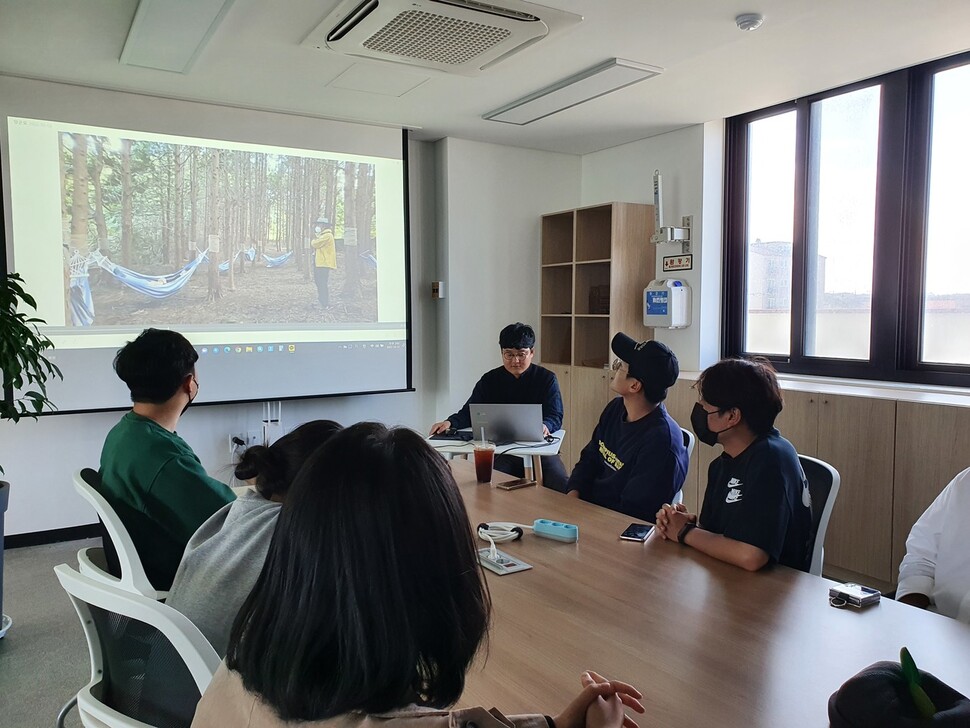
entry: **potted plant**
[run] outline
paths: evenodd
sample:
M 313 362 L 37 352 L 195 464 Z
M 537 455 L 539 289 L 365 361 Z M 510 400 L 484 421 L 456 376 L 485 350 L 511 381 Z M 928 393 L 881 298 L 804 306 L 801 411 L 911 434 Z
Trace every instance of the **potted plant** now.
M 18 421 L 23 417 L 35 417 L 46 408 L 54 408 L 47 396 L 47 383 L 50 378 L 62 376 L 59 368 L 45 357 L 46 350 L 53 348 L 53 343 L 37 329 L 37 324 L 45 322 L 41 319 L 29 316 L 18 309 L 22 304 L 36 310 L 36 303 L 33 297 L 25 291 L 23 279 L 17 273 L 9 273 L 4 277 L 0 276 L 0 383 L 2 390 L 0 401 L 0 420 Z M 12 621 L 2 612 L 3 592 L 3 521 L 9 498 L 9 483 L 0 479 L 0 638 L 6 633 Z M 0 477 L 5 473 L 0 462 Z

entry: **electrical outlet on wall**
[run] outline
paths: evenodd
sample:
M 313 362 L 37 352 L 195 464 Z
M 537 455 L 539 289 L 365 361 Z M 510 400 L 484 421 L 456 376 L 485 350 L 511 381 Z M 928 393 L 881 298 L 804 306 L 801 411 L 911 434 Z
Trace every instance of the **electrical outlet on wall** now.
M 251 430 L 246 432 L 237 432 L 229 436 L 229 454 L 230 462 L 235 462 L 239 453 L 254 445 L 263 444 L 263 433 L 259 430 Z

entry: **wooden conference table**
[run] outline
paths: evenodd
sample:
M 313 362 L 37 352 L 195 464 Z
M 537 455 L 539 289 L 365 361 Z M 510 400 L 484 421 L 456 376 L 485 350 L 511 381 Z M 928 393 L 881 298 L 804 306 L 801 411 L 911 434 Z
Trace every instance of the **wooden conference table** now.
M 460 706 L 496 707 L 507 714 L 526 712 L 555 713 L 579 692 L 579 675 L 588 668 L 633 683 L 643 692 L 646 715 L 634 716 L 641 727 L 696 727 L 790 728 L 828 726 L 827 699 L 846 679 L 876 660 L 897 660 L 900 646 L 907 645 L 918 665 L 966 695 L 970 693 L 970 625 L 888 600 L 863 610 L 833 608 L 827 603 L 831 581 L 778 566 L 752 574 L 653 536 L 643 544 L 618 540 L 618 534 L 634 519 L 542 488 L 505 491 L 476 483 L 472 463 L 453 459 L 451 466 L 459 483 L 472 524 L 487 521 L 511 521 L 530 525 L 536 518 L 549 518 L 579 525 L 579 543 L 566 544 L 528 534 L 521 540 L 498 546 L 534 566 L 528 571 L 501 576 L 486 571 L 494 609 L 489 646 L 470 671 Z M 496 473 L 495 483 L 507 477 Z

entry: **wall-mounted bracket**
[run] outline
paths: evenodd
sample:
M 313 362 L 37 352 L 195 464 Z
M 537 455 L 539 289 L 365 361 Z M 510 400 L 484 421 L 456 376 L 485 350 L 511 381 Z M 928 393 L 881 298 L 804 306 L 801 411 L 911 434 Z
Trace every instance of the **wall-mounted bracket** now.
M 651 243 L 658 244 L 664 244 L 681 243 L 681 254 L 686 255 L 692 252 L 691 238 L 692 216 L 683 216 L 681 227 L 663 226 L 662 177 L 658 169 L 654 171 L 654 184 L 655 232 L 651 239 Z
M 676 227 L 666 226 L 658 228 L 655 233 L 651 238 L 651 242 L 655 244 L 675 244 L 680 243 L 681 248 L 680 253 L 685 255 L 692 254 L 692 240 L 691 236 L 692 226 L 692 216 L 684 216 L 682 219 L 682 227 Z

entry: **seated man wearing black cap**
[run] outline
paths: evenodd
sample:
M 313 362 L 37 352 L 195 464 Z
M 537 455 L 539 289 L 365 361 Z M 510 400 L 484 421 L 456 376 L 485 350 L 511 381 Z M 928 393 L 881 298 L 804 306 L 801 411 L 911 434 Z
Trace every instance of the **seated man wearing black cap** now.
M 536 336 L 531 326 L 518 322 L 504 327 L 498 338 L 504 365 L 485 373 L 476 384 L 470 397 L 463 407 L 443 421 L 435 423 L 430 430 L 430 436 L 452 429 L 463 429 L 471 426 L 470 404 L 482 403 L 503 404 L 542 404 L 543 432 L 547 436 L 561 428 L 563 417 L 563 405 L 557 378 L 552 371 L 532 363 Z M 561 458 L 555 455 L 541 457 L 544 486 L 563 492 L 567 477 Z M 514 455 L 498 455 L 495 459 L 495 469 L 520 477 L 525 474 L 522 458 Z
M 684 483 L 689 465 L 681 428 L 668 414 L 662 403 L 669 387 L 676 382 L 679 372 L 678 359 L 666 345 L 652 340 L 638 343 L 624 333 L 617 333 L 610 346 L 618 358 L 613 363 L 614 373 L 610 388 L 619 395 L 604 410 L 589 442 L 584 448 L 567 484 L 568 494 L 651 523 L 658 508 L 673 499 Z

